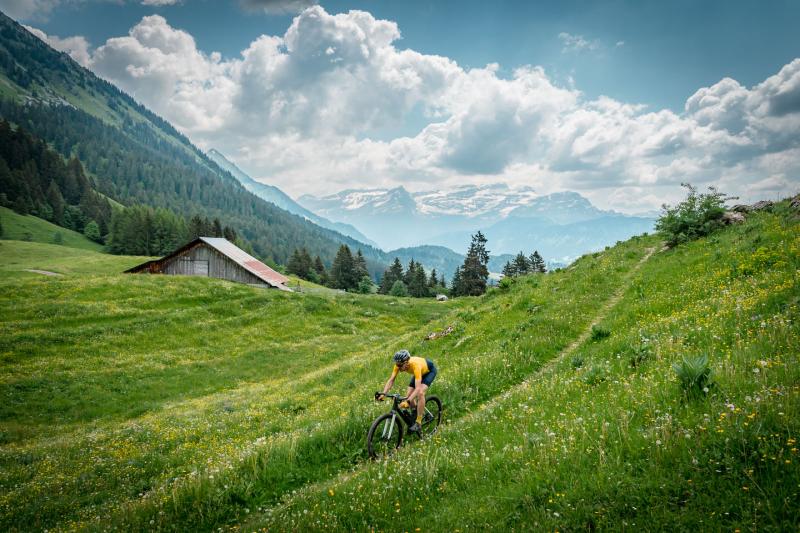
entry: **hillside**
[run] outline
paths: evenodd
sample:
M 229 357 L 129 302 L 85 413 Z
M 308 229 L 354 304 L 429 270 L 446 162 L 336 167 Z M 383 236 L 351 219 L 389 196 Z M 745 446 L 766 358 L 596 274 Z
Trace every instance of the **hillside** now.
M 705 239 L 665 251 L 656 236 L 633 238 L 604 252 L 585 256 L 564 271 L 521 278 L 508 289 L 445 303 L 374 296 L 282 294 L 207 279 L 122 275 L 109 265 L 58 278 L 8 274 L 7 259 L 26 247 L 47 258 L 49 245 L 4 241 L 0 273 L 0 394 L 7 399 L 0 408 L 0 525 L 4 530 L 37 529 L 209 530 L 224 527 L 246 530 L 328 530 L 607 529 L 794 529 L 799 522 L 797 437 L 800 432 L 799 306 L 800 222 L 785 204 Z M 387 407 L 373 403 L 372 394 L 388 377 L 390 353 L 402 347 L 435 360 L 441 371 L 433 389 L 445 402 L 445 427 L 429 442 L 412 442 L 388 461 L 368 462 L 363 439 L 370 422 Z M 708 355 L 714 382 L 707 397 L 685 398 L 671 365 L 698 354 Z M 454 333 L 430 342 L 422 337 L 451 325 Z M 87 264 L 107 256 L 75 249 Z
M 373 274 L 381 272 L 386 262 L 380 251 L 331 230 L 323 228 L 260 199 L 244 189 L 228 172 L 221 169 L 168 123 L 113 86 L 81 67 L 66 55 L 56 51 L 0 12 L 0 115 L 11 123 L 23 125 L 26 130 L 47 142 L 65 158 L 76 156 L 91 176 L 98 191 L 112 200 L 127 206 L 141 204 L 169 209 L 187 218 L 197 214 L 212 219 L 216 217 L 246 239 L 262 258 L 284 264 L 295 247 L 305 247 L 313 254 L 319 254 L 329 265 L 341 243 L 363 250 Z
M 5 207 L 0 207 L 0 222 L 3 228 L 2 239 L 56 244 L 59 239 L 64 246 L 95 251 L 102 251 L 101 245 L 88 239 L 83 235 L 74 231 L 61 227 L 31 215 L 20 215 Z

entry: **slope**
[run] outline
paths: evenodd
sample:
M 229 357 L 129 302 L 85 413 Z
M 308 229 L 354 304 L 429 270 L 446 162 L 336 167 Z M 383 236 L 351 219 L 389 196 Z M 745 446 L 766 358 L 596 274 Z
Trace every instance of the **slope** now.
M 797 527 L 800 511 L 796 505 L 800 480 L 797 439 L 800 428 L 800 336 L 798 330 L 800 291 L 795 274 L 800 262 L 800 222 L 784 203 L 773 214 L 753 214 L 746 224 L 680 248 L 658 253 L 644 264 L 601 323 L 610 336 L 595 333 L 535 373 L 528 380 L 482 407 L 474 416 L 446 427 L 434 440 L 403 450 L 397 457 L 304 489 L 245 523 L 245 531 L 265 527 L 270 530 L 415 529 L 443 530 L 496 528 L 511 530 L 645 529 L 658 530 L 790 530 Z M 681 389 L 672 366 L 700 353 L 708 356 L 714 377 L 706 392 Z
M 0 523 L 4 529 L 37 528 L 207 529 L 275 503 L 306 484 L 322 481 L 364 462 L 364 432 L 380 408 L 369 400 L 388 374 L 387 356 L 401 346 L 433 358 L 447 371 L 436 386 L 448 402 L 448 416 L 452 421 L 524 379 L 578 337 L 652 243 L 652 239 L 632 242 L 578 263 L 574 271 L 529 278 L 514 292 L 494 292 L 484 299 L 459 299 L 448 303 L 376 296 L 276 294 L 206 279 L 111 275 L 1 278 L 0 316 L 2 320 L 0 394 L 12 399 L 0 411 L 3 439 L 0 445 Z M 425 333 L 453 325 L 456 332 L 431 344 L 421 340 Z
M 61 227 L 31 215 L 20 215 L 5 207 L 0 207 L 0 220 L 3 230 L 1 238 L 5 239 L 57 244 L 62 244 L 67 247 L 78 248 L 95 251 L 100 251 L 103 246 L 88 239 L 83 235 L 74 231 Z

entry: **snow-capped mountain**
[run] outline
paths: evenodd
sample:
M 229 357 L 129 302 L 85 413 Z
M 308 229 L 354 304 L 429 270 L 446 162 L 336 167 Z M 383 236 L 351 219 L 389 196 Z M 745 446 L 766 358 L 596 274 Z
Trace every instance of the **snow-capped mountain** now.
M 654 219 L 647 217 L 634 217 L 599 209 L 579 193 L 568 191 L 539 196 L 531 187 L 512 188 L 502 183 L 479 186 L 464 186 L 449 190 L 410 192 L 401 187 L 382 189 L 346 190 L 336 194 L 320 197 L 305 195 L 297 199 L 303 206 L 327 218 L 351 224 L 385 249 L 390 249 L 427 244 L 445 246 L 457 251 L 466 250 L 471 234 L 480 229 L 488 236 L 491 252 L 499 254 L 538 249 L 548 260 L 568 262 L 583 253 L 596 250 L 632 235 L 652 230 Z
M 492 184 L 481 186 L 468 185 L 449 190 L 437 190 L 409 193 L 403 186 L 389 189 L 349 189 L 329 196 L 319 197 L 305 195 L 297 199 L 301 204 L 322 215 L 337 218 L 343 210 L 351 213 L 383 215 L 391 213 L 409 215 L 414 214 L 438 216 L 464 216 L 470 218 L 487 216 L 491 218 L 506 216 L 515 209 L 528 205 L 538 196 L 532 188 L 526 187 L 514 189 L 505 184 Z

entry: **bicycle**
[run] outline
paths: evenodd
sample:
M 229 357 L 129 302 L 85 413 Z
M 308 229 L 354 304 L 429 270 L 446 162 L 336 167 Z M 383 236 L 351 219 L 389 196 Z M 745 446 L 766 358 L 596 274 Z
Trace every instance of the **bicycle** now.
M 389 412 L 379 416 L 372 424 L 367 435 L 367 444 L 369 456 L 375 459 L 388 455 L 401 446 L 404 434 L 403 423 L 408 427 L 412 426 L 416 420 L 416 409 L 401 409 L 398 404 L 407 399 L 398 394 L 386 394 L 385 396 L 393 399 L 392 406 Z M 426 397 L 425 411 L 420 430 L 416 432 L 420 439 L 432 436 L 436 431 L 441 421 L 442 403 L 438 397 L 434 396 Z M 383 393 L 375 392 L 376 398 Z

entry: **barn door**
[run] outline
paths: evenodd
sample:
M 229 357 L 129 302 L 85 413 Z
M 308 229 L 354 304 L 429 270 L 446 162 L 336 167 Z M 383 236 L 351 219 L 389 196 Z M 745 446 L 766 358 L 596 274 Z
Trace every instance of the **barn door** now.
M 209 274 L 209 261 L 205 260 L 193 260 L 193 275 L 208 276 Z

